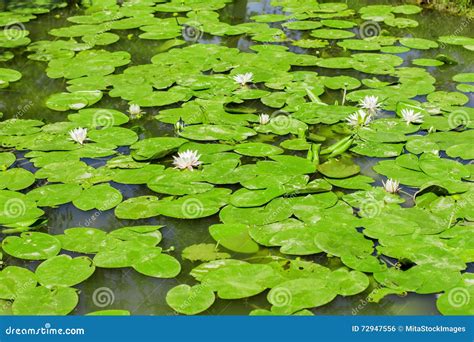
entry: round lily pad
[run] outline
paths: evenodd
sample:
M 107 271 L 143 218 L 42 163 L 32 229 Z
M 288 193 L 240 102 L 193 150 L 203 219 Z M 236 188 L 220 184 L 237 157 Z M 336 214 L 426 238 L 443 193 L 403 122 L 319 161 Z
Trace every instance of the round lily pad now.
M 203 279 L 202 284 L 217 292 L 219 297 L 223 299 L 236 299 L 250 297 L 264 291 L 265 289 L 273 286 L 278 277 L 275 270 L 268 265 L 258 264 L 248 264 L 244 264 L 223 266 L 206 274 Z
M 318 307 L 326 304 L 330 302 L 336 297 L 337 293 L 326 281 L 317 279 L 295 279 L 284 282 L 271 289 L 267 297 L 268 301 L 273 305 L 272 310 L 273 311 L 285 314 L 290 314 L 302 309 Z
M 7 236 L 2 242 L 2 249 L 7 253 L 19 259 L 34 260 L 41 260 L 48 259 L 58 254 L 61 248 L 60 240 L 48 234 L 37 232 L 25 232 L 20 235 L 20 237 L 16 236 Z
M 0 272 L 0 298 L 10 300 L 17 298 L 23 291 L 36 287 L 37 283 L 37 279 L 34 273 L 25 268 L 20 267 L 16 266 L 8 266 Z
M 221 245 L 230 250 L 241 253 L 247 253 L 252 254 L 258 252 L 259 248 L 257 244 L 250 238 L 248 231 L 248 226 L 241 224 L 217 224 L 209 227 L 209 231 L 211 235 L 218 244 Z
M 177 312 L 188 315 L 194 315 L 202 312 L 206 310 L 214 303 L 215 297 L 214 292 L 204 285 L 196 285 L 192 287 L 183 284 L 175 287 L 168 291 L 166 298 L 167 304 Z
M 318 166 L 318 171 L 324 175 L 328 177 L 335 178 L 344 178 L 358 174 L 360 171 L 360 167 L 356 164 L 349 158 L 345 158 L 337 159 L 333 158 L 322 164 Z
M 89 254 L 95 253 L 99 251 L 100 247 L 105 241 L 107 234 L 103 231 L 98 229 L 92 228 L 88 228 L 78 227 L 76 228 L 71 228 L 64 230 L 64 234 L 55 236 L 61 243 L 63 249 L 71 251 L 80 253 Z
M 101 185 L 96 185 L 82 191 L 79 196 L 76 196 L 72 203 L 78 208 L 85 211 L 89 210 L 96 209 L 103 211 L 111 209 L 118 205 L 122 200 L 122 195 L 119 191 L 108 184 L 99 184 Z
M 210 261 L 222 259 L 230 258 L 230 254 L 221 252 L 219 252 L 216 245 L 212 244 L 196 244 L 187 247 L 183 250 L 182 254 L 182 258 L 192 261 Z
M 39 282 L 46 287 L 64 287 L 73 286 L 87 279 L 94 273 L 95 267 L 92 263 L 92 260 L 87 257 L 82 257 L 72 258 L 67 255 L 58 255 L 45 261 L 38 266 L 35 272 Z
M 138 260 L 134 261 L 132 267 L 137 271 L 148 276 L 160 278 L 174 278 L 180 273 L 181 269 L 180 263 L 176 259 L 169 255 L 163 254 L 157 250 L 157 251 L 148 253 L 144 253 L 140 255 Z
M 354 37 L 355 35 L 353 32 L 349 31 L 342 30 L 336 29 L 317 29 L 312 31 L 311 32 L 311 36 L 321 39 L 345 39 Z
M 238 153 L 243 155 L 257 157 L 261 157 L 279 154 L 283 153 L 283 150 L 280 148 L 269 144 L 259 143 L 247 143 L 238 145 L 234 151 Z
M 52 184 L 39 187 L 29 192 L 27 196 L 32 199 L 36 201 L 38 206 L 48 206 L 52 207 L 60 205 L 67 203 L 80 196 L 82 189 L 79 185 L 71 184 Z
M 14 302 L 12 308 L 14 315 L 32 315 L 36 316 L 41 315 L 66 315 L 73 311 L 78 302 L 78 297 L 77 290 L 73 288 L 65 287 L 50 289 L 40 286 L 24 291 Z

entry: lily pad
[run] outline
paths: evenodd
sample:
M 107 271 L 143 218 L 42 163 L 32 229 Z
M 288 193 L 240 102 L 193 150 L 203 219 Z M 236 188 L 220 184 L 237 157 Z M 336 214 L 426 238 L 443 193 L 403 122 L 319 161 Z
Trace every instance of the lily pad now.
M 218 244 L 221 245 L 230 250 L 241 253 L 247 253 L 252 254 L 258 252 L 259 248 L 257 244 L 250 238 L 248 230 L 248 226 L 241 224 L 217 224 L 209 227 L 209 231 L 211 235 Z
M 48 259 L 58 254 L 61 248 L 60 240 L 48 234 L 37 232 L 24 232 L 20 237 L 16 236 L 9 236 L 2 241 L 2 249 L 7 253 L 17 258 L 29 260 L 43 260 Z
M 202 312 L 206 310 L 214 303 L 215 297 L 214 292 L 205 285 L 196 285 L 192 287 L 183 284 L 175 287 L 168 291 L 166 298 L 167 304 L 177 312 L 188 315 L 194 315 Z
M 216 245 L 212 244 L 195 244 L 197 245 L 192 245 L 185 248 L 182 253 L 182 258 L 187 259 L 191 261 L 210 261 L 230 258 L 230 255 L 227 253 L 219 252 Z
M 72 288 L 66 287 L 54 289 L 50 289 L 41 286 L 25 290 L 14 302 L 12 308 L 14 315 L 44 315 L 66 315 L 73 311 L 78 302 L 78 297 L 77 290 Z
M 82 191 L 80 195 L 73 200 L 73 204 L 78 208 L 85 211 L 96 209 L 103 211 L 111 209 L 118 205 L 122 200 L 122 194 L 116 189 L 107 184 L 99 184 L 101 185 L 96 185 Z
M 344 158 L 338 159 L 334 158 L 318 166 L 318 171 L 324 175 L 328 177 L 335 178 L 344 178 L 352 176 L 358 174 L 360 171 L 360 167 L 356 164 L 349 158 Z
M 92 263 L 92 260 L 87 257 L 82 257 L 72 258 L 67 255 L 59 255 L 54 257 L 50 258 L 39 265 L 35 272 L 39 282 L 44 286 L 49 288 L 58 287 L 69 287 L 80 283 L 90 277 L 94 273 L 95 267 Z

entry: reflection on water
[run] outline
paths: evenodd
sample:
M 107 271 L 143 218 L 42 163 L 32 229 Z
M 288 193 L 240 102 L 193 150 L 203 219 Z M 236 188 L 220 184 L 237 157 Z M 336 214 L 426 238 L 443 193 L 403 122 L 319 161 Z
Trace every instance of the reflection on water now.
M 169 315 L 174 313 L 166 304 L 164 298 L 169 289 L 181 283 L 194 284 L 189 272 L 196 264 L 179 259 L 182 249 L 191 244 L 204 243 L 214 243 L 208 232 L 208 226 L 218 222 L 217 217 L 189 221 L 160 217 L 137 221 L 117 220 L 112 210 L 83 212 L 68 204 L 55 209 L 47 209 L 48 227 L 50 234 L 60 234 L 67 228 L 82 226 L 99 228 L 108 231 L 129 225 L 153 224 L 162 225 L 163 240 L 160 245 L 165 249 L 175 249 L 170 253 L 180 260 L 183 269 L 177 279 L 156 279 L 139 274 L 132 269 L 97 269 L 93 276 L 78 286 L 80 290 L 80 301 L 74 313 L 81 314 L 102 309 L 127 309 L 138 315 Z M 0 99 L 0 111 L 4 112 L 6 118 L 14 117 L 42 119 L 47 122 L 64 120 L 65 114 L 52 111 L 45 107 L 44 100 L 51 94 L 64 91 L 66 84 L 63 79 L 49 79 L 45 72 L 46 64 L 30 60 L 23 53 L 8 63 L 9 67 L 23 71 L 23 79 L 2 90 L 3 95 Z M 331 303 L 315 310 L 315 314 L 366 315 L 388 314 L 392 315 L 437 314 L 433 296 L 411 294 L 405 297 L 388 296 L 378 304 L 368 303 L 367 298 L 368 292 L 347 298 L 339 297 Z M 271 7 L 270 0 L 237 0 L 220 11 L 222 21 L 234 24 L 249 21 L 251 16 L 264 13 L 273 14 L 282 13 L 280 8 Z M 421 24 L 416 30 L 416 36 L 431 39 L 454 32 L 459 28 L 459 18 L 432 11 L 425 11 L 413 17 Z M 161 43 L 157 41 L 144 41 L 137 38 L 137 30 L 119 32 L 123 39 L 107 49 L 129 51 L 133 57 L 131 65 L 149 63 L 152 56 L 159 51 Z M 438 81 L 437 88 L 444 90 L 454 90 L 454 83 L 450 80 L 455 73 L 472 71 L 467 50 L 447 46 L 442 52 L 457 60 L 459 65 L 428 69 Z M 67 16 L 82 14 L 76 7 L 57 10 L 25 25 L 30 32 L 31 40 L 51 39 L 46 35 L 50 29 L 67 25 Z M 204 314 L 248 314 L 252 309 L 261 308 L 268 309 L 269 305 L 265 298 L 266 293 L 244 300 L 226 301 L 217 299 L 216 303 Z M 173 135 L 172 128 L 153 119 L 156 109 L 146 108 L 147 114 L 139 123 L 143 126 L 141 137 Z M 244 37 L 219 38 L 204 36 L 200 43 L 220 43 L 247 51 L 255 43 Z M 125 199 L 152 193 L 147 187 L 112 184 L 123 193 Z M 127 104 L 124 100 L 106 97 L 95 106 L 116 109 L 126 112 Z M 360 158 L 356 161 L 361 165 L 362 173 L 377 178 L 371 167 L 376 161 L 370 158 Z M 422 57 L 434 57 L 431 51 L 412 50 L 400 56 L 407 61 Z M 327 102 L 340 101 L 341 92 L 330 91 L 321 98 Z M 307 39 L 307 33 L 285 30 L 290 39 Z M 356 9 L 374 2 L 348 0 L 349 7 Z M 336 259 L 317 260 L 333 268 L 341 266 Z M 317 69 L 322 75 L 338 75 L 341 71 L 326 69 Z M 321 53 L 329 56 L 341 51 L 330 46 Z M 3 0 L 0 4 L 0 10 L 19 2 Z M 314 50 L 307 50 L 290 46 L 291 51 L 315 54 Z M 345 70 L 344 74 L 361 78 L 361 74 L 353 70 Z M 264 250 L 259 254 L 278 254 L 278 250 Z M 378 0 L 377 3 L 395 4 L 400 1 Z M 474 30 L 471 23 L 465 29 L 465 35 Z M 249 257 L 230 252 L 236 259 Z M 393 35 L 402 34 L 397 30 L 393 28 Z M 36 263 L 28 263 L 29 267 L 36 267 Z M 18 259 L 11 262 L 21 264 Z M 129 40 L 124 37 L 133 34 Z M 471 106 L 474 101 L 471 93 Z

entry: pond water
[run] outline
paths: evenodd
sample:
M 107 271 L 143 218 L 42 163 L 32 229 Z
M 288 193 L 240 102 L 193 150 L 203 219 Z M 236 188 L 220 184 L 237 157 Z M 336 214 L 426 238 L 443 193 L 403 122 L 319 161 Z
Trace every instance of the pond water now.
M 187 220 L 162 215 L 140 219 L 119 219 L 113 210 L 80 210 L 70 202 L 53 207 L 43 206 L 46 222 L 33 230 L 54 235 L 63 234 L 66 229 L 74 227 L 91 227 L 110 232 L 123 227 L 145 225 L 161 225 L 162 240 L 158 246 L 181 263 L 180 275 L 169 279 L 154 278 L 140 273 L 131 268 L 96 268 L 92 275 L 73 287 L 79 290 L 79 302 L 71 314 L 80 315 L 99 310 L 124 309 L 135 315 L 172 315 L 176 313 L 165 301 L 169 289 L 181 284 L 197 284 L 189 272 L 200 263 L 183 259 L 181 253 L 186 247 L 197 244 L 217 244 L 209 232 L 210 225 L 222 223 L 218 214 L 202 218 Z M 0 107 L 4 120 L 15 118 L 23 120 L 33 119 L 51 123 L 67 121 L 69 114 L 78 112 L 74 110 L 58 111 L 44 105 L 52 94 L 66 92 L 67 81 L 64 77 L 50 78 L 47 74 L 47 62 L 27 58 L 33 53 L 23 46 L 3 50 L 14 51 L 15 58 L 0 63 L 0 67 L 21 71 L 22 78 L 1 90 Z M 437 295 L 429 291 L 424 295 L 413 290 L 402 296 L 390 294 L 378 303 L 368 302 L 368 296 L 378 285 L 368 271 L 371 284 L 366 290 L 351 296 L 338 296 L 327 304 L 314 308 L 308 307 L 315 315 L 426 315 L 439 314 L 436 304 Z M 355 23 L 354 27 L 342 28 L 360 38 L 362 24 L 369 21 L 388 36 L 424 38 L 436 42 L 440 36 L 473 36 L 474 23 L 468 19 L 425 9 L 418 14 L 396 14 L 418 22 L 417 27 L 400 28 L 387 25 L 382 21 L 361 20 L 359 14 L 341 18 Z M 440 47 L 428 49 L 411 48 L 406 52 L 392 53 L 404 60 L 396 68 L 415 67 L 413 61 L 418 59 L 443 60 L 442 54 L 456 62 L 439 66 L 421 66 L 436 80 L 433 84 L 437 91 L 456 92 L 459 82 L 452 80 L 455 75 L 474 72 L 473 52 L 464 46 L 443 43 Z M 202 36 L 198 26 L 196 43 L 182 31 L 187 43 L 172 49 L 179 49 L 197 44 L 217 44 L 253 54 L 252 47 L 258 44 L 287 46 L 291 52 L 323 58 L 347 56 L 364 51 L 343 49 L 336 44 L 342 40 L 328 39 L 329 46 L 307 49 L 293 45 L 292 41 L 311 39 L 310 30 L 283 29 L 288 39 L 282 42 L 255 41 L 251 35 L 212 35 L 205 31 Z M 121 38 L 116 43 L 92 48 L 110 51 L 127 51 L 131 56 L 131 63 L 115 68 L 115 74 L 120 74 L 130 67 L 149 63 L 153 56 L 169 51 L 170 39 L 152 40 L 139 38 L 140 29 L 111 30 Z M 252 17 L 265 14 L 292 16 L 280 6 L 275 6 L 276 1 L 237 0 L 228 2 L 224 8 L 216 9 L 220 22 L 236 25 L 253 21 Z M 53 29 L 73 25 L 67 18 L 85 15 L 86 8 L 78 6 L 53 9 L 22 25 L 28 30 L 31 42 L 66 39 L 47 34 Z M 159 121 L 154 117 L 164 110 L 181 107 L 184 101 L 160 106 L 142 106 L 145 115 L 120 126 L 137 132 L 140 140 L 155 137 L 177 137 L 172 124 Z M 201 314 L 220 315 L 246 315 L 256 309 L 270 309 L 266 291 L 248 298 L 228 300 L 216 298 L 215 303 Z M 374 77 L 395 86 L 399 79 L 392 74 L 367 73 L 350 68 L 324 68 L 310 63 L 292 66 L 292 71 L 315 71 L 320 76 L 333 77 L 343 75 L 360 80 Z M 352 153 L 351 158 L 360 168 L 360 174 L 373 178 L 372 186 L 382 187 L 387 177 L 371 168 L 384 159 L 361 153 Z M 309 132 L 326 138 L 323 149 L 348 135 L 343 119 L 330 124 L 310 124 Z M 270 256 L 294 259 L 299 255 L 281 254 L 278 247 L 271 248 L 260 246 L 258 253 L 239 253 L 219 246 L 220 251 L 228 253 L 235 259 L 252 261 L 267 260 Z M 124 200 L 140 196 L 157 196 L 156 192 L 143 185 L 125 184 L 113 181 L 109 184 L 121 192 Z M 258 96 L 232 105 L 238 111 L 248 110 L 252 113 L 268 113 L 272 118 L 277 108 L 264 105 Z M 332 270 L 345 266 L 338 256 L 332 257 L 325 253 L 302 253 L 301 259 L 321 264 Z M 102 99 L 90 107 L 113 109 L 127 114 L 130 101 L 123 98 L 108 96 L 106 90 Z M 35 173 L 42 168 L 34 166 L 24 155 L 28 151 L 5 147 L 4 151 L 13 151 L 18 159 L 12 167 L 23 168 Z M 316 96 L 326 104 L 342 103 L 343 88 L 338 85 L 334 91 L 328 88 Z M 467 268 L 455 271 L 472 272 L 472 241 L 472 233 L 466 232 L 467 237 L 459 243 L 466 249 L 462 251 Z M 421 187 L 405 183 L 401 180 L 403 208 L 415 206 L 413 196 Z M 43 260 L 29 261 L 4 254 L 4 266 L 18 265 L 34 271 Z M 254 142 L 263 142 L 277 146 L 290 135 L 260 134 L 248 139 Z M 104 166 L 111 157 L 81 158 L 95 169 Z M 374 5 L 374 1 L 340 1 L 356 11 L 369 5 Z M 439 156 L 470 166 L 469 152 L 458 158 L 446 155 L 443 148 Z M 474 103 L 472 92 L 463 92 L 468 99 L 451 105 L 469 109 Z M 439 131 L 468 131 L 471 127 L 444 129 L 443 124 L 433 121 Z M 171 166 L 171 152 L 166 159 L 147 160 L 155 164 Z M 377 5 L 402 6 L 402 1 L 378 0 Z M 307 150 L 297 151 L 285 150 L 285 154 L 306 158 Z M 395 252 L 381 258 L 389 265 L 396 264 Z M 472 219 L 472 213 L 455 219 L 460 226 Z M 19 192 L 26 193 L 45 184 L 44 179 Z M 251 164 L 266 158 L 242 157 L 242 163 Z M 156 11 L 154 15 L 160 18 L 173 18 L 173 13 Z M 338 187 L 333 189 L 339 196 L 356 191 Z M 394 117 L 394 108 L 379 114 L 378 118 Z M 273 28 L 281 29 L 282 20 L 265 23 Z M 426 102 L 426 95 L 417 95 L 416 90 L 412 100 Z M 116 148 L 120 153 L 130 154 L 129 145 Z M 82 254 L 63 249 L 62 253 L 76 257 Z M 446 198 L 467 192 L 452 190 Z M 424 127 L 417 134 L 424 137 L 429 129 Z M 204 18 L 211 14 L 196 12 L 198 24 L 200 15 Z M 242 186 L 227 185 L 222 187 L 237 190 Z M 269 58 L 268 66 L 282 62 Z M 6 3 L 4 10 L 12 10 L 14 5 Z M 448 117 L 453 108 L 442 108 Z M 401 268 L 407 270 L 413 265 L 410 261 Z M 410 135 L 417 130 L 401 132 Z M 12 234 L 1 234 L 1 240 Z M 249 89 L 264 88 L 262 84 Z M 278 66 L 274 74 L 281 75 Z M 425 249 L 435 248 L 427 243 Z M 312 97 L 306 97 L 305 101 L 310 102 Z M 379 64 L 388 63 L 380 59 Z

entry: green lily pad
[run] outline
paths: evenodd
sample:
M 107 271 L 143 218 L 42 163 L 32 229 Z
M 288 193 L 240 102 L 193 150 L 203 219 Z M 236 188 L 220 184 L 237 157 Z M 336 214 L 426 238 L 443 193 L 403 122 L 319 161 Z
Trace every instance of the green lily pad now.
M 322 164 L 318 166 L 318 171 L 324 175 L 328 177 L 335 178 L 344 178 L 352 176 L 358 174 L 360 171 L 360 167 L 356 164 L 349 158 L 343 158 L 339 159 L 333 158 Z
M 98 311 L 90 312 L 85 315 L 87 316 L 130 316 L 130 312 L 127 310 L 100 310 Z
M 247 143 L 243 144 L 239 144 L 234 151 L 240 154 L 248 156 L 257 157 L 264 157 L 283 153 L 283 150 L 275 146 L 267 144 L 261 143 Z
M 102 92 L 98 90 L 90 91 L 79 91 L 72 93 L 60 93 L 54 94 L 49 97 L 46 102 L 47 107 L 53 110 L 59 111 L 78 110 L 94 104 L 100 100 L 103 96 Z
M 415 49 L 425 50 L 438 47 L 438 44 L 434 41 L 426 39 L 420 38 L 400 38 L 400 43 L 405 46 L 410 48 Z
M 263 292 L 266 288 L 273 287 L 279 278 L 274 269 L 267 265 L 257 264 L 249 264 L 245 263 L 240 265 L 230 265 L 221 267 L 206 274 L 201 283 L 213 291 L 217 291 L 218 296 L 223 299 L 236 299 L 250 297 Z
M 157 216 L 161 213 L 159 211 L 158 198 L 155 196 L 140 196 L 138 197 L 130 198 L 123 202 L 118 205 L 115 210 L 115 214 L 118 218 L 123 219 L 140 219 L 152 217 Z
M 436 67 L 444 65 L 444 62 L 435 59 L 419 58 L 418 59 L 414 59 L 412 62 L 414 65 L 430 67 Z
M 38 266 L 35 272 L 39 282 L 44 286 L 49 288 L 58 287 L 69 287 L 80 283 L 90 277 L 95 272 L 95 267 L 92 263 L 92 260 L 87 257 L 78 257 L 74 259 L 67 255 L 58 255 L 43 262 Z
M 257 244 L 250 238 L 248 226 L 241 224 L 217 224 L 209 227 L 210 234 L 218 244 L 223 246 L 229 250 L 241 253 L 247 253 L 252 254 L 258 252 L 259 248 Z
M 15 82 L 21 79 L 22 75 L 20 72 L 15 70 L 11 69 L 0 68 L 0 88 L 4 88 L 8 87 L 10 82 Z
M 130 147 L 133 150 L 132 155 L 135 159 L 140 161 L 159 158 L 163 157 L 172 152 L 178 148 L 186 142 L 186 139 L 167 137 L 159 137 L 157 138 L 152 138 L 141 140 Z
M 78 298 L 77 289 L 66 287 L 51 289 L 41 286 L 25 290 L 14 302 L 12 308 L 14 315 L 32 315 L 36 316 L 41 315 L 66 315 L 73 311 L 78 303 Z
M 286 314 L 290 314 L 303 309 L 318 307 L 326 304 L 330 302 L 336 297 L 337 293 L 326 281 L 317 279 L 303 279 L 295 279 L 284 282 L 271 289 L 267 297 L 268 301 L 273 305 L 272 311 Z
M 28 198 L 36 201 L 38 206 L 48 206 L 52 207 L 64 204 L 70 202 L 81 195 L 82 189 L 79 185 L 71 184 L 50 184 L 52 185 L 47 185 L 34 189 L 27 194 Z
M 355 35 L 353 32 L 349 31 L 342 30 L 336 29 L 318 29 L 311 31 L 311 36 L 316 38 L 323 39 L 345 39 L 354 37 Z
M 196 285 L 192 287 L 183 284 L 175 287 L 168 291 L 166 298 L 167 304 L 177 312 L 188 315 L 194 315 L 202 312 L 208 309 L 215 301 L 215 296 L 213 291 L 204 285 Z
M 162 235 L 160 231 L 159 231 L 163 226 L 150 225 L 152 226 L 133 226 L 120 228 L 113 231 L 108 234 L 108 236 L 117 239 L 124 241 L 135 241 L 148 246 L 153 247 L 157 245 L 162 239 Z
M 457 82 L 465 82 L 474 83 L 474 73 L 459 73 L 459 74 L 454 75 L 452 79 Z
M 213 125 L 193 125 L 185 128 L 180 134 L 183 137 L 188 139 L 202 141 L 225 140 L 234 140 L 239 141 L 244 140 L 256 134 L 256 132 L 250 128 L 235 126 Z
M 474 313 L 473 305 L 472 304 L 474 288 L 472 284 L 473 276 L 469 273 L 465 273 L 462 280 L 454 287 L 450 289 L 445 291 L 442 295 L 438 297 L 436 305 L 439 311 L 444 315 L 473 315 Z
M 230 254 L 217 251 L 217 246 L 213 244 L 196 244 L 187 247 L 183 250 L 182 254 L 182 258 L 192 261 L 210 261 L 230 258 Z
M 80 109 L 77 113 L 67 115 L 69 120 L 83 126 L 96 128 L 97 127 L 105 127 L 118 126 L 128 122 L 130 117 L 116 110 L 110 109 L 92 108 Z
M 58 254 L 61 248 L 60 240 L 48 234 L 36 232 L 24 232 L 20 237 L 16 236 L 9 236 L 2 241 L 2 249 L 7 253 L 17 258 L 29 260 L 43 260 L 48 259 Z
M 171 256 L 166 254 L 163 254 L 158 250 L 148 252 L 140 255 L 138 260 L 134 261 L 132 267 L 138 272 L 144 274 L 148 276 L 160 278 L 174 278 L 180 273 L 181 269 L 181 265 L 176 259 Z
M 73 204 L 78 208 L 85 211 L 96 209 L 101 211 L 105 211 L 113 208 L 119 204 L 122 200 L 122 194 L 116 189 L 107 184 L 99 184 L 101 185 L 96 185 L 84 190 L 73 200 Z
M 89 254 L 96 253 L 100 250 L 100 246 L 104 243 L 107 235 L 104 231 L 98 229 L 92 228 L 86 228 L 78 227 L 76 228 L 71 228 L 64 230 L 64 234 L 55 236 L 61 243 L 61 247 L 66 250 L 80 253 Z
M 0 153 L 0 169 L 3 170 L 7 169 L 10 166 L 15 162 L 16 158 L 16 156 L 11 152 L 4 152 Z
M 347 39 L 337 43 L 337 45 L 341 46 L 342 48 L 351 50 L 370 51 L 376 51 L 380 50 L 381 46 L 376 42 L 363 40 L 353 39 Z
M 10 300 L 17 298 L 23 291 L 36 287 L 37 283 L 37 279 L 34 273 L 24 268 L 16 266 L 6 266 L 0 273 L 0 298 Z
M 122 241 L 115 239 L 107 242 L 102 246 L 100 246 L 99 252 L 94 256 L 93 260 L 95 267 L 108 268 L 116 268 L 131 267 L 136 260 L 142 255 L 149 255 L 161 252 L 161 248 L 153 248 L 136 240 L 128 241 Z
M 4 171 L 0 171 L 0 189 L 4 189 L 6 188 L 10 190 L 21 190 L 27 188 L 35 182 L 35 178 L 33 174 L 29 171 L 21 168 L 14 168 Z

